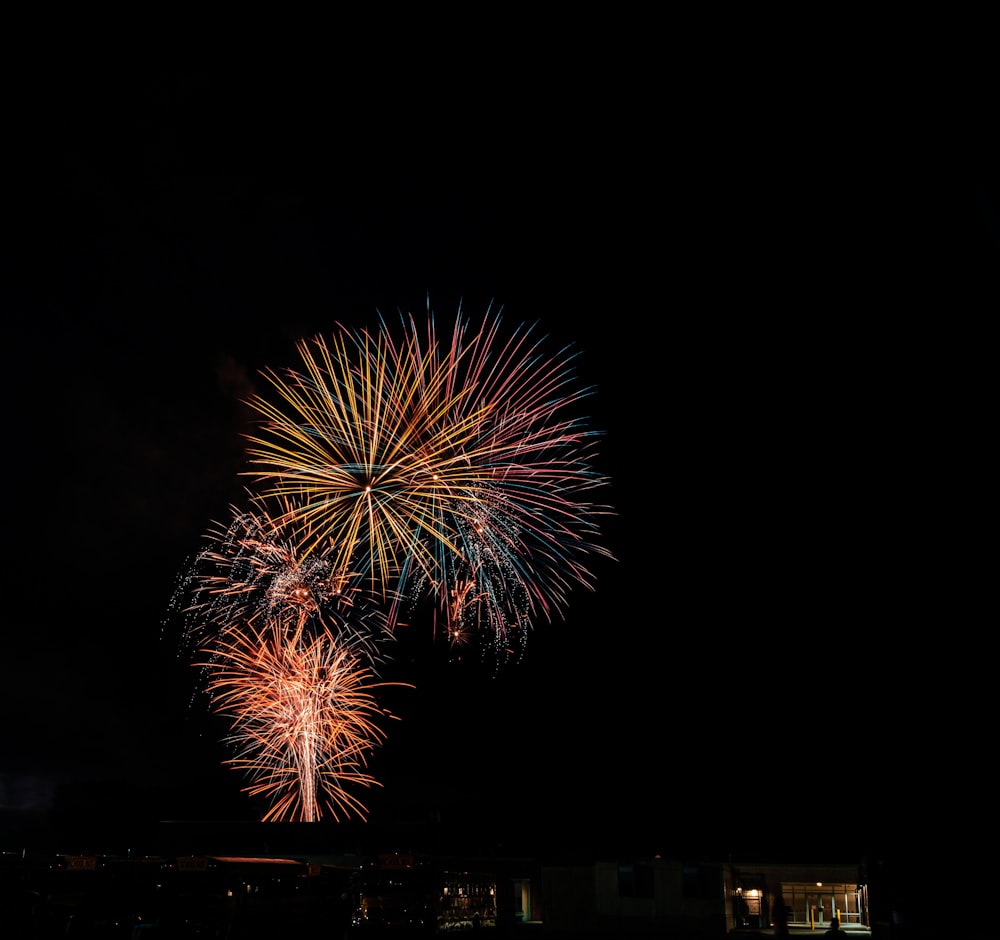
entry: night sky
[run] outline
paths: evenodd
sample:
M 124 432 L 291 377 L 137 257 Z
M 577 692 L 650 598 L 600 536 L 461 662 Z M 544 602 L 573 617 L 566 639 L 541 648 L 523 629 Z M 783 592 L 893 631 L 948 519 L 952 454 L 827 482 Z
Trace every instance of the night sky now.
M 5 584 L 0 672 L 0 842 L 32 820 L 254 819 L 203 705 L 191 704 L 192 670 L 161 630 L 175 580 L 211 523 L 242 499 L 246 392 L 261 388 L 260 369 L 295 366 L 295 341 L 345 324 L 375 329 L 379 313 L 480 317 L 492 304 L 510 324 L 538 323 L 555 350 L 573 344 L 591 426 L 604 431 L 598 463 L 612 478 L 603 540 L 616 560 L 592 559 L 596 590 L 575 592 L 565 621 L 537 625 L 522 661 L 501 671 L 451 667 L 418 655 L 400 665 L 416 682 L 371 764 L 383 788 L 359 793 L 375 820 L 439 818 L 555 842 L 609 843 L 652 852 L 858 854 L 871 843 L 947 840 L 977 824 L 986 791 L 987 665 L 967 599 L 981 569 L 955 531 L 971 497 L 951 477 L 965 450 L 967 403 L 980 391 L 978 317 L 995 309 L 996 210 L 988 183 L 920 186 L 874 106 L 851 111 L 832 81 L 801 97 L 778 78 L 664 88 L 656 60 L 639 57 L 623 70 L 568 53 L 555 70 L 529 54 L 515 84 L 499 73 L 476 84 L 446 76 L 371 87 L 334 70 L 50 70 L 7 88 L 3 223 Z

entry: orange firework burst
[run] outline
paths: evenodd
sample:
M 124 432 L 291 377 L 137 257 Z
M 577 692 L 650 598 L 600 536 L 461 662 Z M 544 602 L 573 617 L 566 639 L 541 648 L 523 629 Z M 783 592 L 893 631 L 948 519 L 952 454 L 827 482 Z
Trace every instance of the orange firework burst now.
M 355 633 L 323 630 L 313 635 L 278 618 L 269 618 L 261 626 L 247 625 L 243 631 L 234 631 L 205 651 L 210 657 L 200 665 L 208 674 L 207 690 L 212 699 L 214 711 L 231 719 L 231 732 L 226 742 L 235 748 L 235 756 L 226 763 L 244 772 L 250 781 L 244 792 L 265 799 L 270 807 L 261 821 L 317 821 L 327 814 L 334 819 L 367 816 L 367 807 L 349 790 L 380 785 L 367 771 L 368 755 L 385 740 L 378 720 L 394 716 L 377 702 L 376 691 L 388 685 L 406 685 L 379 681 L 369 661 L 370 640 Z

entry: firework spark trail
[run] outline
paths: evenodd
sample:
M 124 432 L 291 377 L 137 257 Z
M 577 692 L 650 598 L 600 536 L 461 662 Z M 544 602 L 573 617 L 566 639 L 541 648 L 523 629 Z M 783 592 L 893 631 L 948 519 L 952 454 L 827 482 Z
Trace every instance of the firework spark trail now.
M 378 720 L 395 717 L 379 705 L 376 696 L 382 687 L 405 684 L 380 681 L 370 664 L 370 639 L 349 631 L 334 632 L 324 629 L 312 635 L 288 618 L 271 618 L 226 634 L 225 638 L 204 651 L 207 660 L 194 664 L 206 670 L 214 711 L 231 719 L 231 732 L 226 741 L 237 752 L 227 763 L 242 771 L 251 781 L 243 790 L 270 803 L 261 821 L 317 821 L 327 814 L 336 820 L 354 815 L 364 820 L 367 808 L 350 788 L 381 786 L 367 771 L 367 756 L 386 739 Z
M 403 340 L 396 343 L 384 320 L 377 334 L 340 326 L 329 341 L 321 337 L 298 344 L 305 372 L 265 373 L 279 397 L 275 405 L 258 396 L 249 403 L 264 419 L 259 433 L 249 436 L 251 460 L 260 468 L 252 473 L 268 494 L 297 500 L 301 522 L 317 533 L 337 533 L 340 567 L 363 571 L 372 589 L 397 599 L 425 586 L 434 592 L 446 621 L 452 614 L 456 585 L 475 580 L 475 604 L 494 607 L 485 619 L 498 631 L 566 613 L 569 593 L 577 584 L 592 587 L 592 577 L 584 562 L 588 555 L 613 556 L 599 544 L 599 516 L 612 514 L 609 507 L 587 501 L 587 495 L 608 482 L 592 465 L 598 435 L 570 413 L 593 390 L 577 388 L 568 347 L 551 359 L 543 354 L 544 339 L 521 326 L 503 341 L 500 316 L 488 313 L 481 328 L 472 330 L 460 310 L 448 340 L 440 341 L 431 311 L 423 339 L 414 317 L 402 318 Z

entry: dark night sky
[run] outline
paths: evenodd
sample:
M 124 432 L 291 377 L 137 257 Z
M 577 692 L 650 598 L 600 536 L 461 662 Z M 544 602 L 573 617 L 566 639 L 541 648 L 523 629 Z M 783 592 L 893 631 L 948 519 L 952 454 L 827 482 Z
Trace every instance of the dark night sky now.
M 968 496 L 952 489 L 948 455 L 965 451 L 956 405 L 977 393 L 978 315 L 997 301 L 968 289 L 994 267 L 997 219 L 989 185 L 958 178 L 918 187 L 875 103 L 856 110 L 833 81 L 795 92 L 778 76 L 664 88 L 656 59 L 635 58 L 625 70 L 567 54 L 555 70 L 528 56 L 532 82 L 439 80 L 360 90 L 335 71 L 56 70 L 7 87 L 3 227 L 5 514 L 0 824 L 14 828 L 33 808 L 75 807 L 93 818 L 253 818 L 200 710 L 188 707 L 190 672 L 159 633 L 174 579 L 210 522 L 241 496 L 243 414 L 236 400 L 263 367 L 294 365 L 294 340 L 346 323 L 374 327 L 378 311 L 482 312 L 493 301 L 511 323 L 539 321 L 556 344 L 579 346 L 581 381 L 598 386 L 589 407 L 618 515 L 604 530 L 616 562 L 595 561 L 596 592 L 575 595 L 567 621 L 538 627 L 523 662 L 494 677 L 418 663 L 419 684 L 372 765 L 384 788 L 363 793 L 375 820 L 440 811 L 445 819 L 540 820 L 553 838 L 619 839 L 649 851 L 854 852 L 872 841 L 944 837 L 974 820 L 985 791 L 981 714 L 991 708 L 965 602 L 976 573 L 952 530 Z M 927 245 L 945 219 L 952 234 L 938 254 Z

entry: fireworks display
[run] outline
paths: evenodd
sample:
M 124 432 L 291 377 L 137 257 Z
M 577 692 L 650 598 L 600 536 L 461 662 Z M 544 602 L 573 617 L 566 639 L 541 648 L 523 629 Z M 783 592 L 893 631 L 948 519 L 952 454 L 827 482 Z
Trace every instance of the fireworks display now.
M 366 756 L 385 739 L 378 721 L 390 716 L 377 701 L 378 679 L 383 645 L 396 638 L 402 615 L 428 609 L 432 635 L 445 637 L 452 655 L 474 648 L 498 662 L 520 654 L 536 621 L 564 617 L 574 588 L 594 588 L 588 557 L 613 557 L 600 543 L 599 520 L 613 510 L 590 498 L 610 481 L 593 464 L 599 436 L 575 412 L 592 390 L 577 387 L 573 354 L 566 347 L 550 357 L 543 350 L 546 339 L 524 325 L 505 333 L 499 312 L 488 311 L 478 329 L 459 311 L 450 330 L 439 336 L 431 309 L 424 330 L 412 316 L 401 316 L 398 336 L 381 317 L 377 331 L 336 326 L 332 334 L 299 342 L 300 369 L 263 372 L 274 396 L 254 395 L 248 403 L 261 420 L 247 440 L 255 487 L 248 491 L 248 509 L 232 508 L 232 521 L 213 529 L 179 584 L 171 605 L 183 613 L 185 644 L 198 649 L 213 710 L 230 719 L 231 762 L 251 779 L 246 791 L 270 803 L 264 820 L 312 820 L 367 812 L 349 789 L 377 784 L 367 772 Z

